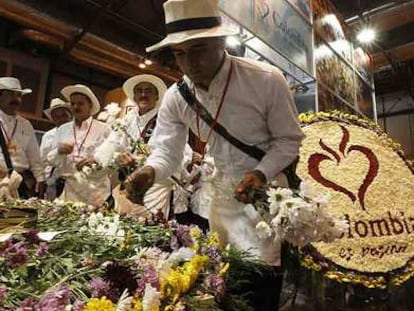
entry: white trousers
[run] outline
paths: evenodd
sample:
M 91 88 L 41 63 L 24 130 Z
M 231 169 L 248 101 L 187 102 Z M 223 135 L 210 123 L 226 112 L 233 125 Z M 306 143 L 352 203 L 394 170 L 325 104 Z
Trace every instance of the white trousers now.
M 212 198 L 209 219 L 210 229 L 217 232 L 220 236 L 221 242 L 225 244 L 230 243 L 242 250 L 247 251 L 257 258 L 272 266 L 280 266 L 280 245 L 273 242 L 273 239 L 260 239 L 256 233 L 255 228 L 257 223 L 261 220 L 259 215 L 253 207 L 234 199 L 234 191 L 237 184 L 240 180 L 235 180 L 231 181 L 218 175 L 213 181 L 213 190 L 211 194 Z

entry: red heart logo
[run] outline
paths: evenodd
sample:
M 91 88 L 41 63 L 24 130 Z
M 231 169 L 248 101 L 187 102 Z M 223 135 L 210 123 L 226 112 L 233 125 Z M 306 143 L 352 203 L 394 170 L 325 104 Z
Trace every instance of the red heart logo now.
M 308 162 L 308 172 L 316 181 L 326 187 L 342 193 L 349 197 L 353 203 L 357 200 L 357 198 L 363 210 L 365 210 L 365 196 L 368 189 L 378 174 L 379 166 L 379 162 L 372 150 L 366 147 L 357 145 L 352 145 L 347 149 L 350 136 L 349 131 L 344 126 L 340 126 L 343 133 L 342 139 L 338 148 L 345 159 L 351 152 L 360 152 L 369 160 L 369 168 L 364 180 L 360 186 L 356 195 L 345 187 L 338 184 L 324 177 L 320 170 L 321 163 L 325 161 L 331 161 L 336 162 L 338 166 L 341 161 L 340 155 L 331 148 L 330 148 L 320 140 L 319 144 L 323 150 L 325 150 L 330 156 L 323 153 L 316 153 L 310 156 Z M 333 155 L 333 158 L 329 157 Z

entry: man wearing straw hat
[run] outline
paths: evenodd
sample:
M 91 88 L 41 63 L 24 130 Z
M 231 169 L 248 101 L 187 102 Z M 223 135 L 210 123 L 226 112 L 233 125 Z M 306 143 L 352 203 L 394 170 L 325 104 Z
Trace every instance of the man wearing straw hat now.
M 209 147 L 208 153 L 214 157 L 217 172 L 213 184 L 214 188 L 209 219 L 211 229 L 218 232 L 223 243 L 231 243 L 251 253 L 275 268 L 272 273 L 255 282 L 248 290 L 256 292 L 251 301 L 256 310 L 277 310 L 282 278 L 280 271 L 280 246 L 273 243 L 272 239 L 262 240 L 256 234 L 255 227 L 259 220 L 255 211 L 246 208 L 247 190 L 272 181 L 297 158 L 303 134 L 297 121 L 297 112 L 288 86 L 281 72 L 275 67 L 244 58 L 232 57 L 225 52 L 225 36 L 235 34 L 222 27 L 216 0 L 170 0 L 164 3 L 167 38 L 148 48 L 149 52 L 168 47 L 172 50 L 177 63 L 185 75 L 183 80 L 169 88 L 160 107 L 157 125 L 150 143 L 152 152 L 144 168 L 133 173 L 128 181 L 127 186 L 131 200 L 140 200 L 142 193 L 155 182 L 164 179 L 174 172 L 180 163 L 189 127 Z
M 22 102 L 22 96 L 33 92 L 29 89 L 22 89 L 21 85 L 19 80 L 13 77 L 2 77 L 0 80 L 0 126 L 3 133 L 4 150 L 1 155 L 1 162 L 6 164 L 9 171 L 13 169 L 23 176 L 23 181 L 20 185 L 19 194 L 21 198 L 28 198 L 35 195 L 36 189 L 39 197 L 43 198 L 46 187 L 44 173 L 44 168 L 40 156 L 39 146 L 35 134 L 33 127 L 30 122 L 17 114 Z M 6 158 L 10 158 L 10 163 Z
M 93 155 L 97 147 L 109 136 L 111 129 L 108 125 L 93 118 L 100 110 L 100 105 L 98 99 L 89 87 L 80 84 L 65 86 L 61 91 L 62 94 L 71 105 L 74 118 L 71 122 L 64 124 L 57 129 L 57 147 L 50 151 L 47 157 L 50 163 L 61 170 L 62 177 L 65 177 L 65 185 L 61 198 L 65 200 L 74 201 L 81 201 L 97 208 L 103 205 L 111 196 L 111 188 L 109 179 L 107 175 L 98 173 L 90 175 L 83 172 L 83 168 L 91 164 L 90 159 Z
M 127 167 L 135 164 L 135 156 L 127 151 L 132 142 L 131 138 L 135 140 L 140 139 L 145 143 L 147 143 L 152 134 L 156 124 L 158 110 L 161 101 L 167 89 L 167 87 L 161 79 L 153 75 L 143 74 L 129 78 L 123 85 L 123 89 L 128 98 L 129 102 L 126 106 L 126 116 L 120 121 L 125 131 L 119 130 L 113 130 L 103 144 L 96 149 L 93 160 L 105 167 L 110 164 L 115 154 L 117 154 L 116 161 L 118 165 Z M 113 196 L 115 200 L 115 209 L 122 214 L 132 214 L 138 216 L 148 216 L 149 212 L 157 212 L 157 209 L 161 209 L 165 216 L 169 216 L 168 215 L 170 205 L 172 184 L 166 181 L 162 184 L 156 184 L 148 192 L 144 201 L 144 205 L 134 203 L 128 200 L 125 195 L 124 187 L 122 183 L 113 189 Z M 121 183 L 125 180 L 126 176 L 119 176 Z
M 57 147 L 57 131 L 60 126 L 71 121 L 72 117 L 72 113 L 70 104 L 58 98 L 53 98 L 48 109 L 44 110 L 44 113 L 56 126 L 43 135 L 40 147 L 41 157 L 46 166 L 45 171 L 46 181 L 47 185 L 46 198 L 52 200 L 59 196 L 63 190 L 64 182 L 60 175 L 60 173 L 58 169 L 52 165 L 47 165 L 47 154 Z

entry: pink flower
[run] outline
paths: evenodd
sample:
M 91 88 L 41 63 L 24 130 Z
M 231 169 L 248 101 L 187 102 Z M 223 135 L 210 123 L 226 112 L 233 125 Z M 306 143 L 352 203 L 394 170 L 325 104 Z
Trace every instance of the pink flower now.
M 39 258 L 40 258 L 44 257 L 47 253 L 48 251 L 48 247 L 47 243 L 41 242 L 38 247 L 36 252 L 36 256 Z
M 48 311 L 52 310 L 57 311 L 64 311 L 66 306 L 70 301 L 70 294 L 71 296 L 70 290 L 66 285 L 62 285 L 56 290 L 47 292 L 38 303 L 35 308 L 36 311 Z
M 7 266 L 11 268 L 15 268 L 19 267 L 23 265 L 27 262 L 29 257 L 27 251 L 26 247 L 23 242 L 19 242 L 15 244 L 13 244 L 4 251 L 3 255 L 6 259 L 7 263 Z

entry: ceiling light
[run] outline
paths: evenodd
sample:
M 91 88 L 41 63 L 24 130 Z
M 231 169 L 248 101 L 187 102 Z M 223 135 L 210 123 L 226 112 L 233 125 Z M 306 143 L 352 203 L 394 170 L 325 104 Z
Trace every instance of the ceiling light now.
M 139 66 L 139 68 L 143 69 L 146 68 L 146 64 L 144 63 L 140 63 Z
M 239 39 L 235 37 L 227 37 L 226 41 L 226 45 L 229 47 L 233 48 L 241 45 L 241 43 Z
M 145 62 L 145 65 L 149 66 L 153 64 L 153 62 L 149 59 L 145 59 L 144 64 Z
M 363 28 L 357 35 L 357 39 L 359 42 L 367 44 L 367 43 L 371 43 L 375 40 L 376 36 L 376 33 L 374 29 L 370 28 Z

